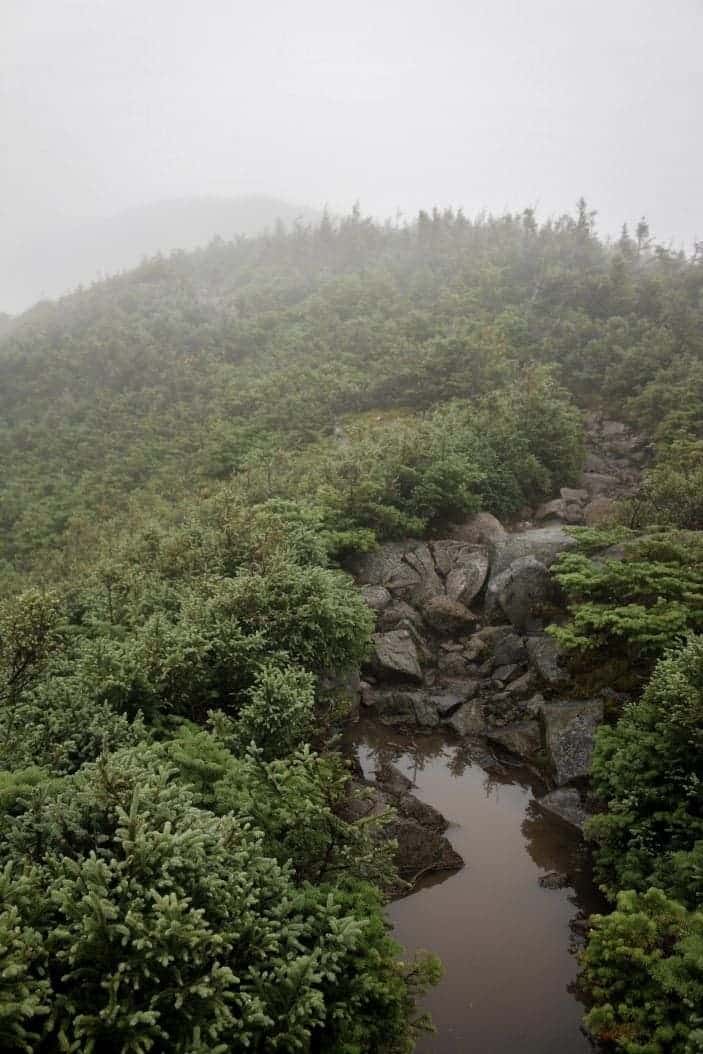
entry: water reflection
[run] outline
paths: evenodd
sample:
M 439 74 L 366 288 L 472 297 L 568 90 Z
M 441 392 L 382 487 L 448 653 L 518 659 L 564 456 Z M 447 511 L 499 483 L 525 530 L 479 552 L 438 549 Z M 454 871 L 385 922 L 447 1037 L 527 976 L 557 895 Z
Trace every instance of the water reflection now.
M 447 835 L 466 863 L 462 871 L 425 877 L 414 894 L 392 903 L 388 909 L 399 940 L 409 948 L 430 948 L 439 954 L 445 964 L 445 979 L 427 1000 L 438 1031 L 417 1047 L 424 1054 L 456 1054 L 464 1051 L 498 1054 L 584 1054 L 592 1049 L 579 1028 L 583 1008 L 572 990 L 577 971 L 569 922 L 602 907 L 592 886 L 588 858 L 580 840 L 565 827 L 539 812 L 533 798 L 543 790 L 533 774 L 522 768 L 504 765 L 482 745 L 448 742 L 440 735 L 405 736 L 373 723 L 361 723 L 352 734 L 366 775 L 391 762 L 415 783 L 415 794 L 442 811 L 451 823 Z M 564 888 L 542 888 L 539 877 L 553 872 L 566 876 Z

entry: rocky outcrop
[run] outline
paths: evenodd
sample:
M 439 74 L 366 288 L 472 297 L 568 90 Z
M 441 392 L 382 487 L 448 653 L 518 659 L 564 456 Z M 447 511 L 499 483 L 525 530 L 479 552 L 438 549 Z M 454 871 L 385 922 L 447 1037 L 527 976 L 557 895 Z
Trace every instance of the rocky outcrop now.
M 533 760 L 540 752 L 542 748 L 542 735 L 539 723 L 535 720 L 528 720 L 489 731 L 488 736 L 489 742 L 515 755 L 528 761 Z
M 613 501 L 634 485 L 647 455 L 641 440 L 618 423 L 593 415 L 588 418 L 588 459 L 580 484 L 564 487 L 534 513 L 523 511 L 534 519 L 511 533 L 489 513 L 481 513 L 448 530 L 447 537 L 426 542 L 415 540 L 389 543 L 370 553 L 357 556 L 349 565 L 377 622 L 373 653 L 364 669 L 363 703 L 381 722 L 429 730 L 442 727 L 459 736 L 490 736 L 494 745 L 535 765 L 548 765 L 551 778 L 559 787 L 583 780 L 588 772 L 595 728 L 603 714 L 599 700 L 566 701 L 564 692 L 578 694 L 578 671 L 545 627 L 565 616 L 563 596 L 550 570 L 556 559 L 577 543 L 568 526 L 607 520 Z
M 500 620 L 505 617 L 520 633 L 536 633 L 552 621 L 561 605 L 561 593 L 557 584 L 550 575 L 547 566 L 531 554 L 516 558 L 500 573 L 491 577 L 486 594 L 485 613 L 488 620 Z
M 394 893 L 407 893 L 416 880 L 424 874 L 461 868 L 464 862 L 444 834 L 448 825 L 441 813 L 432 806 L 421 801 L 411 793 L 412 783 L 394 766 L 386 764 L 373 780 L 352 780 L 344 817 L 349 820 L 358 820 L 373 816 L 381 818 L 386 811 L 391 814 L 378 836 L 397 843 L 395 855 L 397 869 L 402 885 L 387 892 Z
M 529 656 L 530 664 L 544 683 L 553 688 L 559 688 L 569 683 L 571 676 L 567 666 L 567 656 L 554 638 L 546 633 L 542 635 L 530 637 L 526 640 L 526 649 Z
M 504 540 L 507 536 L 507 531 L 497 518 L 486 512 L 479 512 L 463 523 L 452 528 L 451 535 L 453 539 L 477 545 L 492 547 Z
M 546 748 L 556 784 L 560 786 L 587 778 L 589 773 L 596 729 L 603 720 L 603 704 L 601 700 L 583 700 L 579 701 L 561 701 L 546 703 L 541 707 L 541 718 L 543 722 Z
M 465 605 L 445 595 L 432 597 L 423 607 L 423 614 L 426 622 L 433 631 L 446 636 L 450 636 L 467 632 L 477 622 L 477 616 L 467 609 Z
M 409 629 L 398 629 L 387 632 L 374 634 L 373 639 L 374 652 L 371 664 L 375 672 L 387 679 L 413 681 L 420 684 L 423 680 L 416 646 Z
M 591 814 L 582 802 L 578 789 L 571 787 L 562 787 L 554 790 L 537 800 L 536 804 L 544 812 L 581 832 L 587 819 Z

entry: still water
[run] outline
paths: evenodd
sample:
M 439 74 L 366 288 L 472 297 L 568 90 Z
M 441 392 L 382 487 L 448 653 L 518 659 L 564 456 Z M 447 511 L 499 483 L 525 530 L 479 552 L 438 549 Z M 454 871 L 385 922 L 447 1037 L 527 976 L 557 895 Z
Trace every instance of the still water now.
M 413 793 L 442 812 L 451 824 L 446 834 L 466 863 L 462 870 L 428 878 L 413 894 L 391 904 L 388 911 L 398 940 L 408 949 L 429 948 L 443 960 L 445 977 L 426 1000 L 437 1030 L 418 1044 L 417 1054 L 593 1054 L 593 1049 L 579 1027 L 584 1009 L 573 990 L 577 969 L 570 920 L 604 908 L 591 881 L 588 859 L 580 839 L 563 825 L 542 815 L 533 802 L 541 787 L 525 769 L 493 765 L 490 755 L 468 753 L 467 747 L 439 736 L 405 737 L 395 731 L 362 722 L 354 737 L 363 769 L 370 776 L 381 757 L 390 760 L 416 784 Z M 552 871 L 568 875 L 568 885 L 559 889 L 541 888 L 538 879 Z

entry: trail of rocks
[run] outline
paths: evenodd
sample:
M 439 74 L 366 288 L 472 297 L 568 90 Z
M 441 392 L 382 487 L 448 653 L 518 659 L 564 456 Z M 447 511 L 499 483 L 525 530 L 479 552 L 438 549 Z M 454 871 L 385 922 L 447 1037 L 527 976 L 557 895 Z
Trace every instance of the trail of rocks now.
M 621 424 L 592 413 L 587 419 L 587 459 L 579 487 L 561 489 L 559 496 L 540 506 L 511 531 L 485 512 L 453 528 L 447 538 L 426 542 L 414 540 L 387 544 L 373 553 L 357 556 L 350 566 L 364 598 L 377 617 L 373 655 L 362 673 L 360 700 L 363 711 L 385 725 L 431 730 L 443 728 L 460 737 L 480 737 L 494 748 L 516 756 L 538 769 L 551 790 L 539 804 L 573 826 L 581 827 L 587 815 L 585 795 L 595 732 L 603 717 L 604 697 L 583 693 L 556 641 L 544 629 L 565 617 L 565 600 L 549 569 L 559 555 L 576 543 L 563 528 L 568 525 L 602 523 L 612 511 L 614 501 L 635 492 L 648 452 L 643 440 Z M 435 848 L 439 867 L 451 866 L 444 841 Z M 388 788 L 378 788 L 380 796 L 388 800 Z

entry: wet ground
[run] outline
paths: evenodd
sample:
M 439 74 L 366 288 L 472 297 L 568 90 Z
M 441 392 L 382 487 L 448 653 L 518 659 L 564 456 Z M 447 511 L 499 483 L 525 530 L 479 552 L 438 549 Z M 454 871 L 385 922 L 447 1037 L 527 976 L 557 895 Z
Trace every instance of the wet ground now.
M 354 730 L 354 739 L 365 774 L 371 775 L 381 757 L 390 760 L 416 783 L 413 793 L 440 810 L 451 823 L 447 835 L 466 863 L 460 871 L 427 877 L 412 894 L 389 905 L 389 912 L 398 940 L 410 950 L 424 947 L 437 953 L 444 963 L 445 977 L 425 1001 L 438 1031 L 418 1044 L 418 1054 L 584 1054 L 593 1050 L 580 1028 L 583 1007 L 573 989 L 577 971 L 571 920 L 604 908 L 591 881 L 589 861 L 580 839 L 565 826 L 542 815 L 533 800 L 543 790 L 530 772 L 518 767 L 494 765 L 489 755 L 438 735 L 410 737 L 365 721 Z M 542 888 L 538 879 L 553 872 L 568 876 L 565 888 Z

